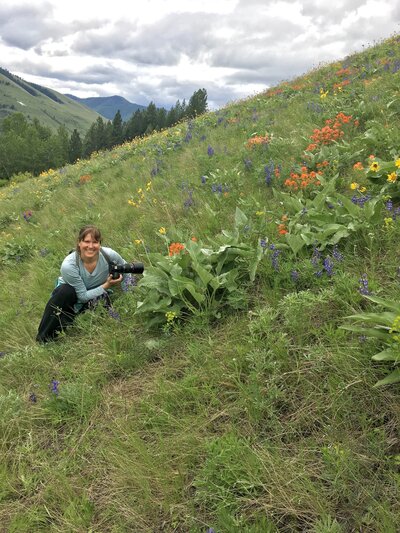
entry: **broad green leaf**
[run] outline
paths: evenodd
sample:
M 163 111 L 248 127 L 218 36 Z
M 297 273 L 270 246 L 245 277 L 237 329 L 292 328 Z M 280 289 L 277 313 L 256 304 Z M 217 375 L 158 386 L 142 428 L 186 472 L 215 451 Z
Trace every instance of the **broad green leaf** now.
M 145 300 L 141 302 L 137 302 L 137 308 L 135 312 L 137 314 L 146 312 L 150 312 L 161 311 L 159 310 L 164 309 L 167 311 L 172 301 L 171 297 L 166 297 L 157 301 Z
M 302 236 L 289 233 L 285 235 L 286 240 L 291 249 L 295 255 L 299 252 L 301 248 L 303 248 L 306 243 Z
M 235 217 L 235 227 L 238 228 L 239 228 L 246 225 L 248 223 L 248 219 L 246 215 L 237 207 L 236 206 Z
M 400 362 L 400 354 L 398 350 L 394 350 L 393 348 L 389 348 L 387 349 L 382 351 L 371 357 L 375 361 L 387 361 Z
M 385 378 L 377 382 L 374 386 L 374 387 L 378 387 L 395 383 L 400 382 L 400 368 L 398 368 L 395 370 Z
M 205 286 L 207 286 L 210 281 L 213 277 L 213 275 L 207 270 L 199 264 L 194 262 L 193 261 L 192 267 L 199 277 L 204 285 Z

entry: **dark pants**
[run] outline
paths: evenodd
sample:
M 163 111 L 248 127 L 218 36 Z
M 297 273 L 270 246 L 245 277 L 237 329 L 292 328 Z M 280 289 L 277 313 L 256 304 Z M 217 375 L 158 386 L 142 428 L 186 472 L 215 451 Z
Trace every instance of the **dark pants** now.
M 77 297 L 75 289 L 69 284 L 63 283 L 53 290 L 52 294 L 45 308 L 42 319 L 39 326 L 36 341 L 44 343 L 53 340 L 59 333 L 72 324 L 77 314 L 74 309 L 74 304 L 77 303 Z M 94 309 L 99 302 L 103 302 L 108 309 L 112 309 L 112 307 L 109 295 L 106 293 L 89 301 L 83 305 L 79 312 L 80 313 L 90 309 Z
M 44 343 L 54 339 L 57 335 L 60 332 L 73 323 L 76 314 L 74 310 L 74 305 L 77 301 L 77 297 L 75 289 L 71 286 L 65 283 L 58 286 L 53 292 L 45 308 L 42 319 L 39 326 L 36 341 Z

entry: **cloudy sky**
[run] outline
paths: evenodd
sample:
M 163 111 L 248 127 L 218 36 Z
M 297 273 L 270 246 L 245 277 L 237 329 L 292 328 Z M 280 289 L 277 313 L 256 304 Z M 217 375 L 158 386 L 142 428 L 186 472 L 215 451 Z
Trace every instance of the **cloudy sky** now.
M 199 88 L 206 88 L 210 109 L 216 109 L 228 103 L 262 91 L 268 87 L 303 74 L 322 63 L 344 58 L 400 31 L 400 0 L 142 0 L 138 3 L 131 0 L 0 0 L 0 66 L 25 79 L 64 93 L 70 93 L 80 97 L 120 95 L 132 102 L 147 106 L 152 101 L 158 106 L 171 107 L 179 100 L 187 99 Z

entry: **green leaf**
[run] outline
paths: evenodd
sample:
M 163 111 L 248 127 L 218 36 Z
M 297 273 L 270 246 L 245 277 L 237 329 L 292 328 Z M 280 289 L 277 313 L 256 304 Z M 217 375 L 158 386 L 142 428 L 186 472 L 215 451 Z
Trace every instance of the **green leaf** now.
M 138 314 L 148 312 L 154 312 L 158 311 L 163 310 L 167 311 L 172 301 L 170 297 L 155 300 L 155 299 L 150 297 L 142 302 L 137 302 L 137 308 L 134 314 Z
M 300 251 L 300 249 L 304 247 L 306 243 L 302 236 L 289 233 L 285 235 L 286 240 L 291 249 L 295 255 Z
M 365 298 L 373 302 L 381 305 L 386 308 L 390 309 L 396 313 L 396 315 L 400 314 L 400 304 L 392 301 L 389 301 L 379 297 L 371 295 L 364 295 Z
M 239 228 L 246 225 L 248 223 L 248 219 L 246 215 L 237 207 L 236 206 L 235 217 L 235 228 Z
M 373 328 L 366 328 L 355 326 L 349 325 L 351 326 L 344 325 L 346 326 L 340 326 L 340 329 L 343 329 L 357 333 L 366 335 L 368 337 L 373 337 L 381 340 L 387 344 L 390 340 L 388 332 L 384 333 L 381 331 L 377 329 Z
M 398 351 L 394 351 L 392 347 L 382 351 L 372 356 L 372 360 L 377 361 L 391 361 L 396 362 L 400 361 L 400 354 Z
M 374 387 L 378 387 L 395 383 L 400 382 L 400 368 L 398 368 L 395 370 L 385 378 L 375 383 Z
M 198 263 L 194 262 L 193 261 L 192 266 L 193 270 L 195 271 L 204 285 L 205 286 L 207 286 L 210 281 L 213 277 L 213 275 L 205 268 Z

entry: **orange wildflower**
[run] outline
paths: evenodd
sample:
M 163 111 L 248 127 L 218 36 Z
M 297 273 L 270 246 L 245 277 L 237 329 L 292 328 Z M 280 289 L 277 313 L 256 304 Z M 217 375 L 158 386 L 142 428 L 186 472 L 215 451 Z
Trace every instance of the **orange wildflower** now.
M 185 248 L 183 244 L 178 242 L 176 243 L 171 243 L 169 247 L 169 256 L 177 255 L 178 254 Z
M 266 132 L 265 136 L 254 136 L 250 138 L 247 142 L 247 147 L 250 148 L 256 145 L 265 144 L 266 144 L 269 142 L 269 138 L 267 133 Z

